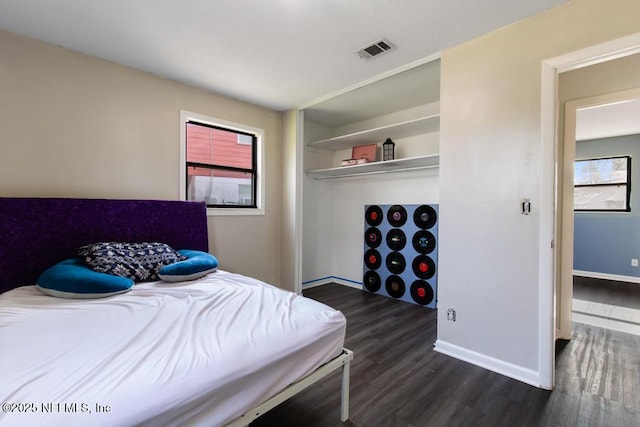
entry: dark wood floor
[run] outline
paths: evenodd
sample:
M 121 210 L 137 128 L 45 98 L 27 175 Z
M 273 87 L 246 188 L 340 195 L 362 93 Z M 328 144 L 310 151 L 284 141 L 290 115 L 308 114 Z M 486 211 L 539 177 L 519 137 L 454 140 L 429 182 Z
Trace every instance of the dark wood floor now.
M 618 306 L 636 309 L 640 309 L 640 284 L 608 280 L 574 276 L 573 281 L 573 298 L 583 300 Z
M 436 311 L 333 284 L 305 290 L 305 295 L 323 302 L 342 311 L 348 322 L 345 346 L 355 352 L 355 358 L 351 366 L 351 418 L 346 424 L 340 423 L 340 373 L 335 373 L 279 406 L 250 425 L 254 427 L 279 426 L 330 427 L 342 425 L 364 427 L 378 426 L 401 427 L 448 426 L 608 426 L 640 426 L 640 337 L 579 324 L 574 324 L 574 338 L 569 342 L 560 342 L 557 347 L 556 389 L 552 392 L 539 389 L 433 351 L 436 334 Z

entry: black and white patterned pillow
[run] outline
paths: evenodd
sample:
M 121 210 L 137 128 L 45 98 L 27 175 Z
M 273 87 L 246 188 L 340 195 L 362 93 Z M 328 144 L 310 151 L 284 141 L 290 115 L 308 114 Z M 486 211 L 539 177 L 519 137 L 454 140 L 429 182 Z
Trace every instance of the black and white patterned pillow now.
M 156 242 L 142 243 L 101 242 L 81 247 L 78 251 L 78 254 L 90 268 L 96 271 L 129 278 L 135 281 L 151 281 L 159 279 L 157 274 L 159 269 L 167 265 L 186 259 L 168 245 Z

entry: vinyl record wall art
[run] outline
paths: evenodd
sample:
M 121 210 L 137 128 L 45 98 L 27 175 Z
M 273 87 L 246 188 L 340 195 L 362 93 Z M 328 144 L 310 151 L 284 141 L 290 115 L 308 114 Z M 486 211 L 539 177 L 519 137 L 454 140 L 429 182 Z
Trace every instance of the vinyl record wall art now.
M 437 268 L 438 204 L 424 204 L 422 205 L 365 205 L 364 243 L 363 290 L 370 292 L 435 309 L 437 298 Z

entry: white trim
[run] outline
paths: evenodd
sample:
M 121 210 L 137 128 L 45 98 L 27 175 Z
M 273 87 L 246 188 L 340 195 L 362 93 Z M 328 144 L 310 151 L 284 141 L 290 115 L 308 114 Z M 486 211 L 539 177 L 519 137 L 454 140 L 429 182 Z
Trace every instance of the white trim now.
M 572 104 L 577 109 L 582 109 L 604 105 L 612 104 L 625 101 L 640 99 L 640 88 L 629 89 L 607 93 L 590 97 L 567 101 L 568 104 Z
M 552 58 L 545 61 L 560 73 L 582 68 L 635 54 L 640 52 L 640 32 L 612 40 Z
M 311 280 L 303 283 L 302 285 L 302 289 L 308 289 L 332 283 L 356 289 L 361 290 L 363 289 L 363 285 L 347 279 L 343 279 L 335 276 L 329 276 L 324 278 Z
M 538 372 L 530 369 L 525 368 L 479 353 L 464 348 L 438 339 L 434 346 L 434 350 L 438 352 L 464 361 L 509 377 L 533 386 L 546 389 L 550 389 L 550 387 L 540 384 Z
M 555 336 L 556 322 L 554 305 L 555 295 L 554 283 L 556 275 L 555 248 L 557 240 L 555 224 L 555 174 L 557 154 L 557 148 L 555 142 L 555 130 L 556 114 L 555 107 L 557 95 L 557 72 L 552 68 L 543 62 L 542 66 L 541 117 L 541 182 L 539 218 L 539 238 L 538 251 L 539 255 L 538 276 L 539 283 L 538 302 L 538 382 L 543 388 L 552 389 L 555 381 L 555 369 L 553 368 L 555 360 Z M 544 91 L 545 86 L 552 90 Z
M 265 160 L 264 149 L 266 134 L 264 129 L 203 115 L 202 114 L 181 110 L 180 113 L 180 200 L 186 200 L 186 178 L 185 174 L 186 156 L 186 130 L 185 125 L 189 120 L 193 120 L 206 124 L 223 127 L 228 129 L 255 134 L 257 139 L 257 175 L 256 208 L 207 208 L 207 216 L 240 216 L 265 215 L 265 174 Z
M 572 336 L 571 304 L 573 288 L 573 279 L 571 273 L 573 266 L 574 243 L 573 239 L 574 233 L 574 178 L 575 152 L 576 108 L 572 107 L 573 101 L 565 102 L 564 113 L 563 146 L 557 145 L 558 150 L 563 149 L 563 164 L 558 166 L 557 184 L 562 194 L 562 205 L 557 207 L 559 214 L 557 220 L 560 224 L 561 235 L 559 239 L 561 244 L 558 262 L 559 282 L 556 286 L 557 303 L 557 318 L 558 338 L 570 340 Z
M 352 281 L 347 280 L 335 277 L 332 282 L 343 286 L 350 287 L 356 289 L 361 290 L 363 289 L 363 285 L 358 283 L 355 283 Z
M 304 179 L 304 166 L 303 162 L 304 144 L 304 112 L 299 109 L 296 112 L 296 152 L 295 159 L 296 171 L 295 194 L 295 212 L 294 239 L 295 243 L 294 254 L 294 280 L 295 292 L 301 294 L 303 289 L 302 284 L 302 259 L 303 237 L 303 194 L 302 190 Z
M 636 335 L 640 335 L 640 326 L 613 319 L 606 318 L 602 318 L 598 316 L 594 316 L 578 312 L 573 312 L 573 322 L 590 325 L 602 328 Z
M 601 318 L 628 323 L 640 328 L 640 309 L 631 308 L 622 306 L 602 303 L 577 299 L 573 299 L 572 311 Z
M 631 308 L 576 299 L 573 299 L 572 313 L 574 322 L 581 323 L 632 334 L 640 335 L 640 310 Z
M 547 216 L 540 219 L 540 231 L 539 300 L 539 333 L 538 354 L 541 388 L 552 388 L 554 384 L 555 362 L 555 333 L 556 329 L 555 308 L 555 291 L 557 284 L 557 274 L 553 274 L 553 280 L 549 281 L 546 273 L 553 270 L 557 258 L 558 236 L 555 231 L 561 212 L 557 206 L 549 205 L 548 197 L 541 200 L 541 216 Z M 555 147 L 553 151 L 555 154 L 559 148 L 556 142 L 557 111 L 557 77 L 560 72 L 572 70 L 626 56 L 640 52 L 640 33 L 627 36 L 542 61 L 541 106 L 541 128 L 542 148 Z M 543 154 L 542 179 L 542 194 L 549 182 L 555 182 L 555 162 L 550 164 L 549 158 Z M 547 235 L 555 235 L 556 245 L 549 255 L 544 249 Z M 556 194 L 554 189 L 554 200 Z
M 323 278 L 325 279 L 319 279 L 314 281 L 306 282 L 302 284 L 301 285 L 301 289 L 304 290 L 326 285 L 332 283 L 334 283 L 332 279 L 328 278 Z
M 301 285 L 301 291 L 325 285 L 329 283 L 321 282 L 317 282 L 319 283 L 314 283 L 306 285 Z
M 640 284 L 640 277 L 628 276 L 612 274 L 607 273 L 593 272 L 578 270 L 573 270 L 573 275 L 583 277 L 593 278 L 624 282 L 635 284 Z

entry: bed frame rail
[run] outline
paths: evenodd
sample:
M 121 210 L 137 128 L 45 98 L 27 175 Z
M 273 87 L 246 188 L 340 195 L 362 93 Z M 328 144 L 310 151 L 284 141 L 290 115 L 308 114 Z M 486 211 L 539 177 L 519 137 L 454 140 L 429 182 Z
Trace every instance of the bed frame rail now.
M 240 427 L 245 426 L 276 406 L 292 397 L 305 389 L 338 369 L 342 368 L 341 403 L 341 421 L 344 422 L 348 420 L 349 416 L 349 391 L 350 363 L 354 356 L 352 351 L 345 348 L 344 347 L 340 355 L 318 368 L 310 374 L 298 381 L 292 384 L 265 402 L 245 413 L 230 423 L 225 427 Z

